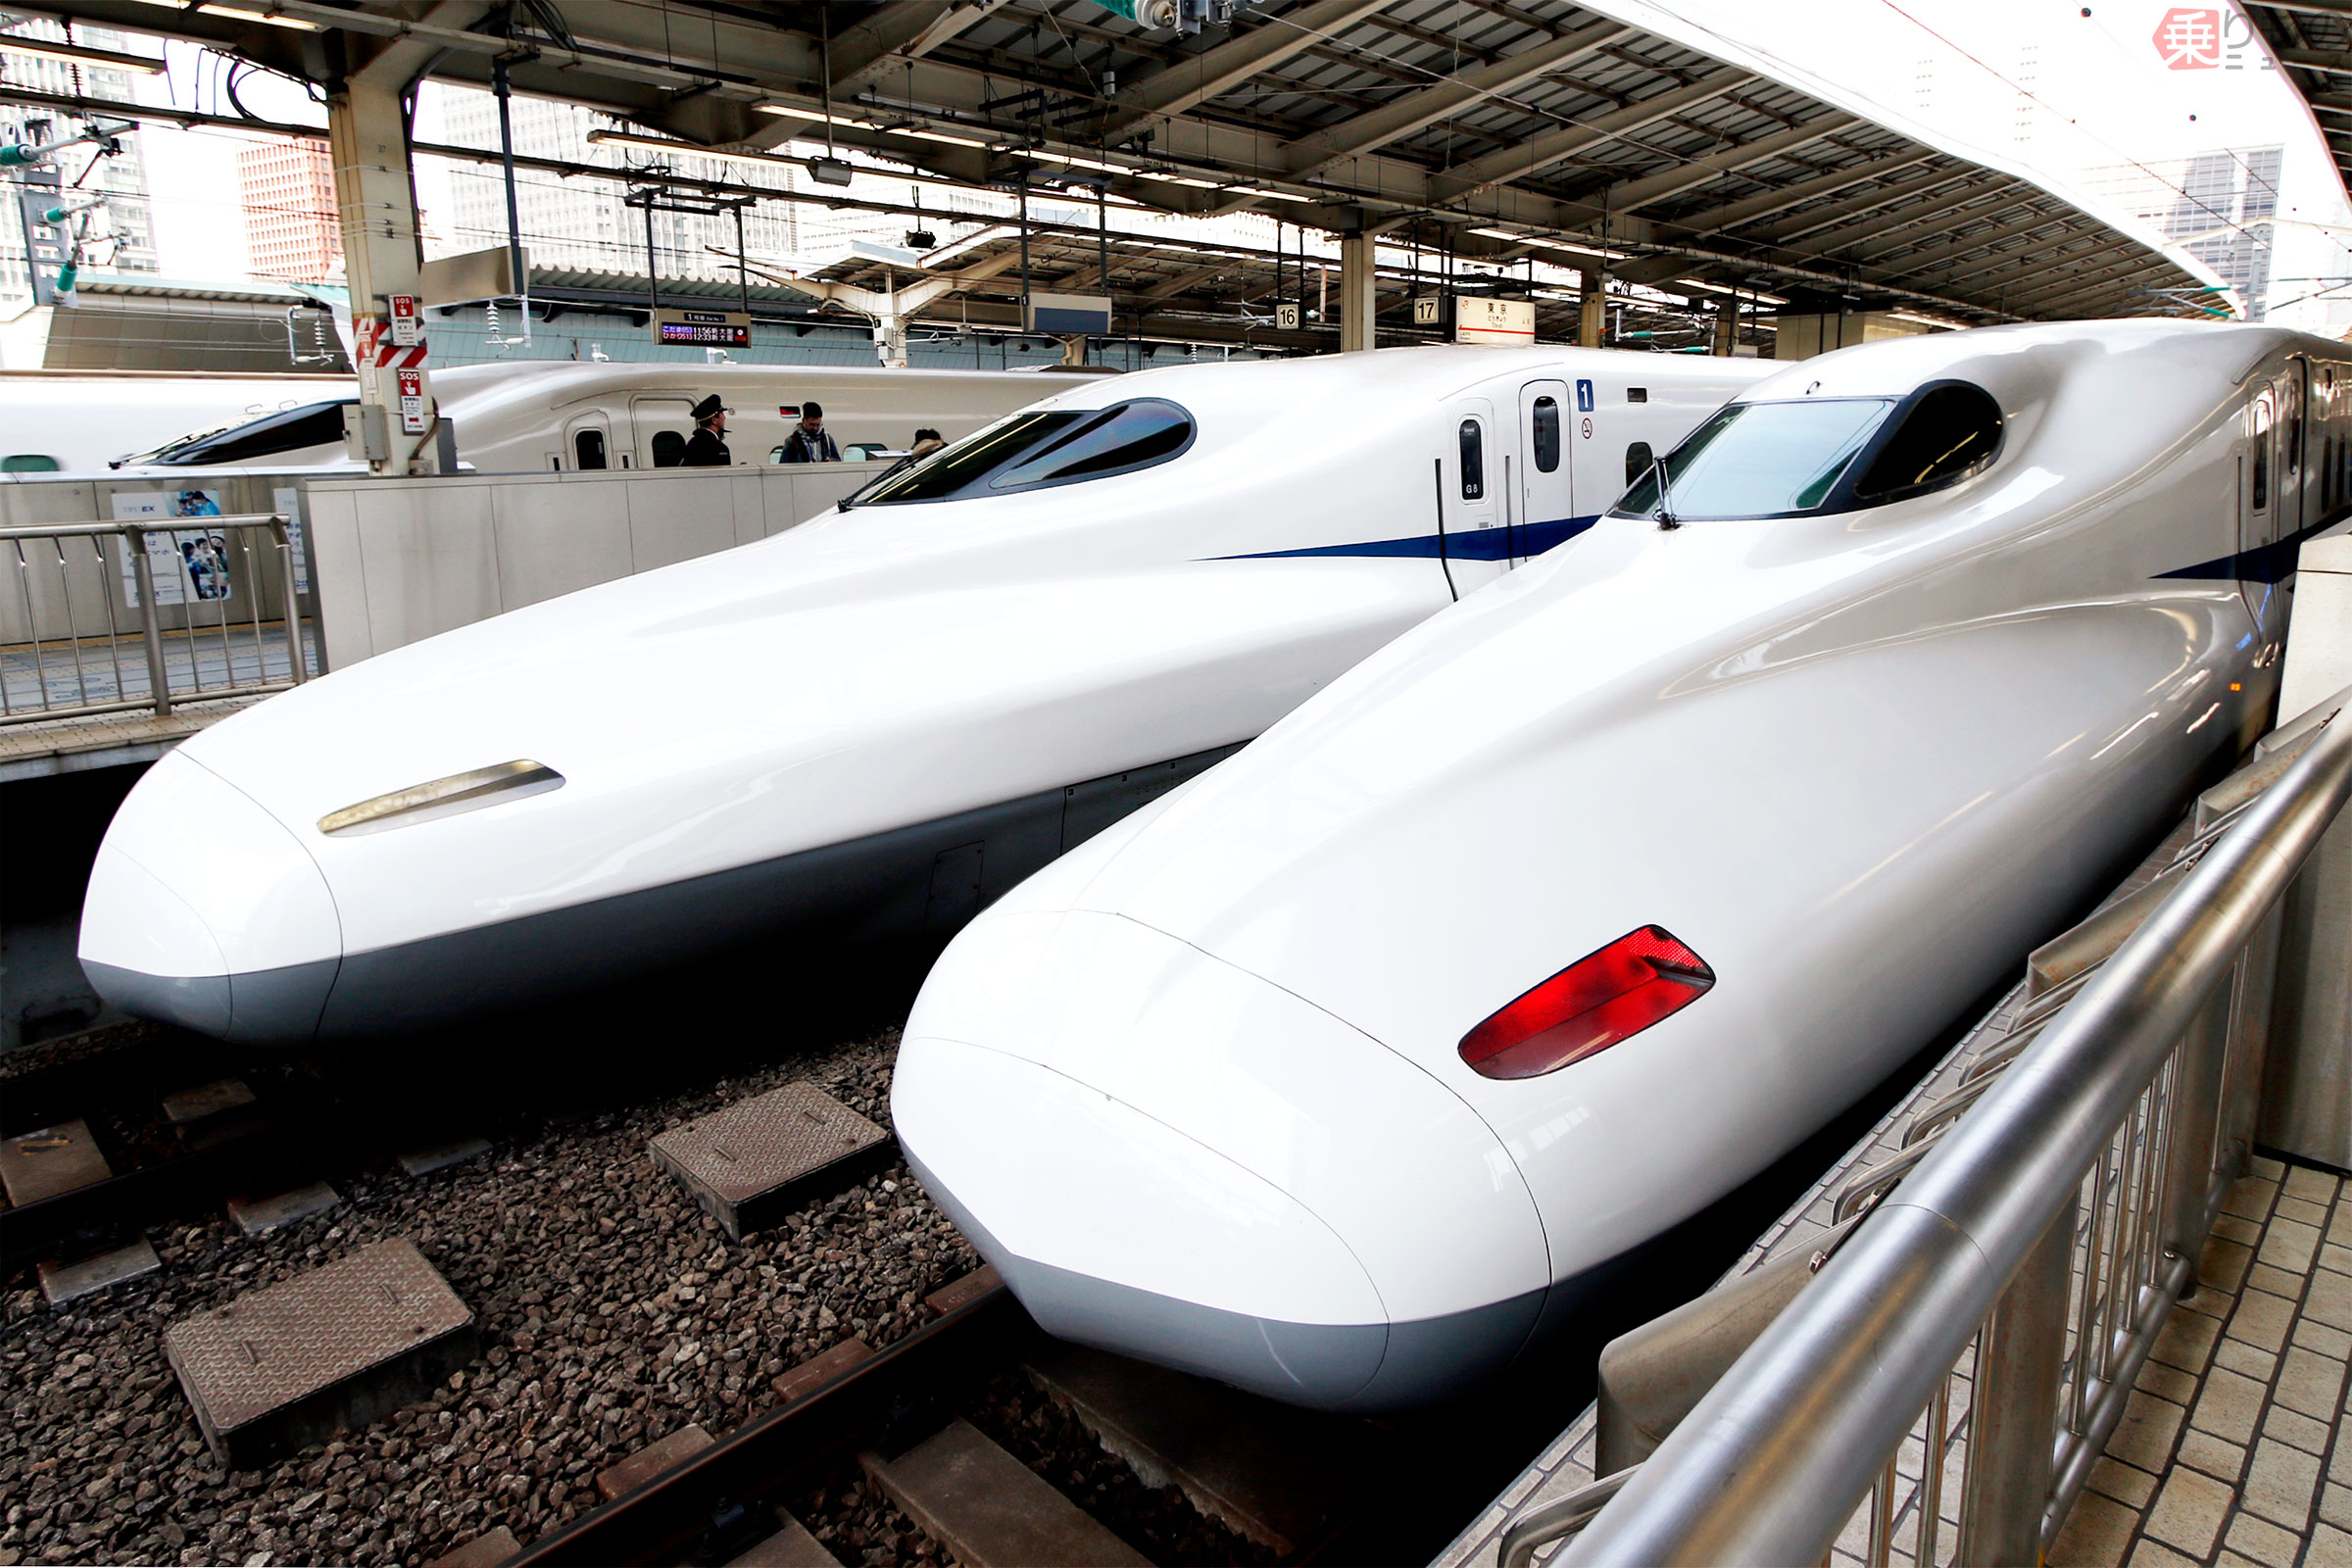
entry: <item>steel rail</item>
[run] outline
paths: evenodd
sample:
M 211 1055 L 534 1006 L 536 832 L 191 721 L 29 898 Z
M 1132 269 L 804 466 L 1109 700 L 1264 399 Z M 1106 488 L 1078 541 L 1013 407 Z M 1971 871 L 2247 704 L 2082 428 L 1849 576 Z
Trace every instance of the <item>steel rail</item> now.
M 1037 1330 L 1008 1290 L 1001 1285 L 878 1351 L 800 1398 L 752 1421 L 699 1453 L 529 1545 L 502 1566 L 512 1568 L 724 1560 L 709 1549 L 723 1543 L 745 1509 L 815 1466 L 850 1449 L 906 1414 L 922 1396 L 956 1391 L 993 1369 Z
M 2330 721 L 2274 786 L 2251 806 L 1979 1102 L 1961 1119 L 1556 1560 L 1586 1568 L 1599 1565 L 1819 1562 L 2012 1281 L 2049 1231 L 2263 920 L 2352 796 L 2352 722 Z M 2328 700 L 2341 720 L 2352 689 Z

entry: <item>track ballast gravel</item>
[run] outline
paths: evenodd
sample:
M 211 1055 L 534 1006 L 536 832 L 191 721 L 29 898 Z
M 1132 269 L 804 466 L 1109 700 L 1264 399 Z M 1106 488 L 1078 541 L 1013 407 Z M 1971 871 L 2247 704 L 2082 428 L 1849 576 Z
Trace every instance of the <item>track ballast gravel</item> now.
M 691 1421 L 721 1434 L 776 1402 L 767 1379 L 853 1334 L 878 1348 L 923 1324 L 922 1296 L 978 1265 L 976 1254 L 900 1166 L 797 1212 L 784 1227 L 733 1244 L 647 1157 L 646 1140 L 666 1127 L 790 1081 L 810 1080 L 884 1127 L 895 1035 L 887 1034 L 737 1075 L 704 1090 L 496 1145 L 489 1157 L 415 1180 L 388 1165 L 343 1185 L 346 1206 L 275 1234 L 249 1239 L 221 1216 L 152 1233 L 164 1271 L 59 1311 L 48 1308 L 27 1274 L 10 1280 L 0 1351 L 0 1562 L 272 1563 L 426 1561 L 502 1523 L 526 1543 L 595 1505 L 594 1473 Z M 264 1470 L 228 1473 L 212 1458 L 160 1348 L 169 1323 L 395 1235 L 412 1239 L 477 1315 L 486 1355 L 421 1404 Z M 846 1561 L 936 1560 L 869 1503 L 813 1522 Z

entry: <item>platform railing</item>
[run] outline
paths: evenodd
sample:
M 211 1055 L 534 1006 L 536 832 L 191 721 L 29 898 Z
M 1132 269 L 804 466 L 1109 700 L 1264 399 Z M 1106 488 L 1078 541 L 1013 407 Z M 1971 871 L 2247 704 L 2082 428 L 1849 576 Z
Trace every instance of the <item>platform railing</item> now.
M 0 568 L 10 576 L 0 608 L 0 725 L 141 710 L 167 716 L 177 703 L 278 691 L 310 678 L 316 660 L 312 627 L 305 627 L 298 535 L 283 513 L 137 521 L 66 523 L 0 529 Z
M 2020 1006 L 1941 1101 L 1919 1107 L 1894 1157 L 1850 1179 L 1837 1207 L 1842 1225 L 1775 1280 L 1740 1281 L 1683 1310 L 1684 1325 L 1657 1337 L 1652 1354 L 1682 1361 L 1629 1381 L 1675 1404 L 1643 1434 L 1621 1408 L 1613 1444 L 1606 1355 L 1597 1482 L 1515 1520 L 1500 1556 L 1512 1568 L 1567 1537 L 1559 1564 L 2039 1562 L 2089 1476 L 2174 1302 L 2187 1286 L 2223 1197 L 2249 1152 L 2279 943 L 2278 901 L 2352 795 L 2352 697 L 2346 690 L 2202 800 L 2190 841 L 2153 880 L 2035 954 Z

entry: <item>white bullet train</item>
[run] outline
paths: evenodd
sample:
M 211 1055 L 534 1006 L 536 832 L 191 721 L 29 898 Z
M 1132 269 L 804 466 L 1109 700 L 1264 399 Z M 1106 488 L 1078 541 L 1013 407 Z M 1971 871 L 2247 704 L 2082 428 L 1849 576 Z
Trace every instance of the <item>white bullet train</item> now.
M 1629 1252 L 1764 1169 L 1917 1051 L 2148 847 L 2210 768 L 2239 753 L 2271 710 L 2294 546 L 2352 499 L 2352 363 L 2342 345 L 2267 328 L 2145 321 L 2006 328 L 1880 342 L 1788 367 L 1721 411 L 1582 539 L 1394 641 L 1231 760 L 1085 844 L 994 905 L 946 948 L 915 1004 L 894 1076 L 893 1125 L 926 1185 L 1049 1331 L 1307 1405 L 1374 1409 L 1444 1397 L 1492 1375 L 1620 1278 Z
M 823 407 L 826 427 L 851 462 L 906 450 L 917 428 L 933 428 L 954 441 L 1061 387 L 1098 380 L 1101 372 L 1055 368 L 1016 371 L 751 364 L 514 362 L 456 366 L 431 373 L 440 416 L 450 423 L 460 465 L 484 473 L 669 466 L 677 464 L 694 429 L 691 409 L 713 392 L 733 406 L 728 441 L 737 466 L 771 462 L 809 400 Z M 94 430 L 113 451 L 132 453 L 104 463 L 123 475 L 178 475 L 189 469 L 359 469 L 346 452 L 342 411 L 360 395 L 352 377 L 279 377 L 306 397 L 273 400 L 227 423 L 118 421 L 104 384 L 74 383 L 64 389 L 65 400 L 11 438 L 68 451 L 59 427 L 81 429 L 76 455 L 87 455 Z M 163 377 L 154 396 L 177 392 L 172 408 L 228 407 L 224 396 L 206 404 L 199 379 Z M 0 409 L 37 394 L 0 377 Z M 100 467 L 98 461 L 58 464 L 49 467 Z
M 869 488 L 858 503 L 765 541 L 549 601 L 366 661 L 210 727 L 155 765 L 120 808 L 91 872 L 78 952 L 95 988 L 118 1006 L 237 1040 L 286 1042 L 443 1026 L 799 931 L 848 939 L 947 933 L 1035 868 L 1250 738 L 1367 654 L 1469 590 L 1586 526 L 1640 468 L 1768 366 L 1602 351 L 1443 349 L 1174 368 L 1080 383 Z

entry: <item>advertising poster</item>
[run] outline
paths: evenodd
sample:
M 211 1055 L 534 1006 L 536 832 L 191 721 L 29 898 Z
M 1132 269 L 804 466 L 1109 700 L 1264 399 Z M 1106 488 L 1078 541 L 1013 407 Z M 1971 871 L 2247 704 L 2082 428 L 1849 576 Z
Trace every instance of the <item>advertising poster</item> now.
M 148 534 L 146 546 L 159 606 L 233 598 L 228 566 L 228 548 L 224 533 L 197 521 L 195 526 Z M 218 490 L 186 489 L 117 493 L 113 498 L 114 518 L 122 521 L 215 518 L 222 514 Z M 125 605 L 135 608 L 140 602 L 135 563 L 126 549 L 122 564 Z

